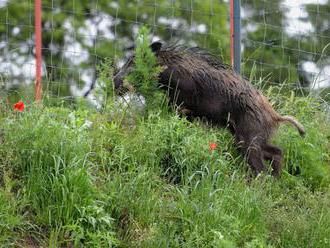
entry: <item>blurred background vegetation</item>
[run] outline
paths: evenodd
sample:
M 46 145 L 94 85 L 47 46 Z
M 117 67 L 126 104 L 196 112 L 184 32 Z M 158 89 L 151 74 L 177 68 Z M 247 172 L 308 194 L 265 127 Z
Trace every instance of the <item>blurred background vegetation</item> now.
M 106 56 L 114 59 L 119 67 L 123 60 L 131 51 L 138 28 L 142 24 L 149 26 L 154 40 L 160 39 L 166 41 L 180 42 L 189 46 L 201 46 L 220 56 L 226 63 L 230 62 L 229 41 L 229 0 L 179 0 L 144 0 L 134 1 L 124 0 L 110 1 L 106 0 L 90 1 L 85 0 L 77 1 L 43 0 L 42 26 L 43 30 L 43 59 L 44 87 L 54 98 L 81 95 L 98 79 L 96 67 Z M 242 0 L 242 31 L 243 75 L 249 77 L 252 71 L 253 79 L 257 80 L 261 77 L 269 84 L 278 84 L 287 81 L 294 89 L 298 86 L 322 89 L 324 97 L 330 82 L 330 47 L 326 47 L 330 40 L 330 0 L 317 1 L 305 0 L 296 1 L 280 0 L 269 1 L 261 0 Z M 34 78 L 34 3 L 29 0 L 16 1 L 12 0 L 0 0 L 0 90 L 2 95 L 9 91 L 19 91 L 19 97 L 33 95 L 32 85 Z

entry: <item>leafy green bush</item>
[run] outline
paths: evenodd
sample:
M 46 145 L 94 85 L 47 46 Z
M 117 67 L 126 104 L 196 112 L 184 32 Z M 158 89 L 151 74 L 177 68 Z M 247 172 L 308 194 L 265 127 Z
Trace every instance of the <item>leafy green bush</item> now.
M 158 86 L 158 76 L 162 69 L 160 66 L 157 66 L 157 60 L 150 48 L 149 35 L 149 30 L 144 26 L 139 29 L 138 34 L 136 38 L 136 46 L 134 56 L 134 68 L 131 74 L 127 78 L 128 82 L 132 84 L 136 89 L 137 93 L 142 94 L 146 99 L 149 107 L 155 104 L 159 107 L 160 101 L 163 95 L 157 90 Z

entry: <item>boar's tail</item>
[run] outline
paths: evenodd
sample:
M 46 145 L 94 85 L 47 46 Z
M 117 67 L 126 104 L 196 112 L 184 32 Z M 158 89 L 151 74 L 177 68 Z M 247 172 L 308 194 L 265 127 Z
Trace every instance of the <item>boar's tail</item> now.
M 304 128 L 294 117 L 290 116 L 280 116 L 278 120 L 280 122 L 290 123 L 291 124 L 296 127 L 301 137 L 302 135 L 302 138 L 305 134 L 305 130 Z

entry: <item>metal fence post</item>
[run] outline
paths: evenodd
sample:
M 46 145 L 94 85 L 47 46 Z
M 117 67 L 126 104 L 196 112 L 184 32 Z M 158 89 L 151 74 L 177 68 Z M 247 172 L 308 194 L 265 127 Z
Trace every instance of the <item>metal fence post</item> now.
M 241 73 L 241 26 L 240 5 L 240 0 L 230 0 L 230 36 L 231 58 L 231 63 L 234 69 L 237 73 Z
M 42 48 L 41 19 L 41 0 L 35 0 L 35 45 L 36 65 L 36 72 L 35 93 L 35 100 L 38 102 L 42 101 L 41 100 L 41 78 L 42 74 L 41 70 L 42 62 Z

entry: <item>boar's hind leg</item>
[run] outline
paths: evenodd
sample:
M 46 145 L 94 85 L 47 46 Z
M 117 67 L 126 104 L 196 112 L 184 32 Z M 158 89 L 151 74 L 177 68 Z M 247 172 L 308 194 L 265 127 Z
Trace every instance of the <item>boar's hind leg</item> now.
M 263 148 L 264 158 L 271 161 L 272 169 L 272 175 L 275 177 L 279 177 L 281 172 L 282 166 L 282 157 L 283 157 L 281 149 L 275 146 L 268 144 L 266 144 Z
M 261 150 L 257 149 L 249 149 L 246 156 L 247 156 L 247 161 L 248 163 L 256 174 L 257 175 L 263 171 L 267 170 L 263 162 L 263 159 Z
M 257 142 L 256 141 L 252 142 L 249 139 L 237 134 L 237 131 L 236 133 L 236 141 L 240 151 L 241 151 L 246 158 L 248 163 L 251 168 L 255 173 L 257 175 L 262 172 L 266 170 L 266 166 L 264 165 L 263 158 L 263 154 L 261 148 Z

